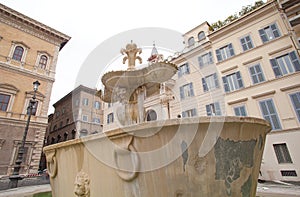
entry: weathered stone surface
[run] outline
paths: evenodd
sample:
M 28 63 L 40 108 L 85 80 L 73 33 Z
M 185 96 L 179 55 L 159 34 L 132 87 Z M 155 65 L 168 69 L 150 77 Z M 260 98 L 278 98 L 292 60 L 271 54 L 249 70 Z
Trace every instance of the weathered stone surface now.
M 83 171 L 89 175 L 90 196 L 135 196 L 246 196 L 255 196 L 257 182 L 263 150 L 265 137 L 270 128 L 266 121 L 254 118 L 226 117 L 215 118 L 213 123 L 209 117 L 202 117 L 198 118 L 182 119 L 160 121 L 156 121 L 130 126 L 122 129 L 117 129 L 105 134 L 98 134 L 75 140 L 49 146 L 44 149 L 46 156 L 55 150 L 57 162 L 57 175 L 50 180 L 54 197 L 65 196 L 74 196 L 74 181 L 78 172 Z M 209 151 L 203 156 L 200 146 L 207 140 L 208 133 L 215 132 L 215 127 L 210 127 L 211 124 L 220 124 L 223 123 L 217 139 Z M 141 137 L 145 131 L 153 134 L 146 137 Z M 117 151 L 117 158 L 114 157 Z

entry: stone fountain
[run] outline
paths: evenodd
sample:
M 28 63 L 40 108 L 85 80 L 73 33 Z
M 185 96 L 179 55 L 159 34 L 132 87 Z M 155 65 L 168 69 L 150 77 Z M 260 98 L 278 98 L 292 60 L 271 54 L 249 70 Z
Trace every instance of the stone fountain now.
M 142 59 L 138 56 L 142 51 L 133 43 L 129 43 L 125 49 L 121 49 L 121 53 L 126 55 L 123 60 L 123 64 L 128 59 L 128 69 L 123 71 L 112 71 L 103 75 L 102 82 L 105 88 L 100 94 L 103 100 L 110 103 L 118 103 L 115 112 L 121 127 L 107 132 L 48 146 L 44 148 L 47 160 L 47 164 L 52 190 L 52 196 L 57 197 L 69 197 L 73 196 L 88 197 L 110 196 L 115 197 L 124 196 L 128 197 L 179 196 L 255 196 L 258 177 L 265 143 L 266 135 L 271 129 L 269 124 L 265 120 L 248 117 L 203 117 L 176 119 L 161 120 L 145 122 L 144 104 L 145 92 L 155 91 L 159 84 L 169 80 L 177 72 L 177 68 L 174 64 L 164 61 L 161 55 L 154 53 L 149 59 L 150 65 L 137 69 L 134 61 Z

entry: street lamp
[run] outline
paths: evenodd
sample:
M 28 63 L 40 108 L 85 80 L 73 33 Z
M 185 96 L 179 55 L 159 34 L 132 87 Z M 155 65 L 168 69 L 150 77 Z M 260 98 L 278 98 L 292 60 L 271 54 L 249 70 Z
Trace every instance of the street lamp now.
M 39 81 L 35 81 L 34 83 L 33 81 L 33 87 L 34 93 L 32 97 L 32 99 L 30 99 L 29 105 L 27 109 L 28 117 L 26 124 L 25 130 L 23 136 L 21 143 L 21 145 L 18 150 L 17 158 L 15 162 L 14 170 L 12 174 L 9 178 L 10 180 L 9 187 L 12 188 L 16 188 L 18 185 L 18 180 L 24 179 L 23 178 L 23 176 L 20 176 L 19 172 L 21 167 L 22 159 L 23 161 L 24 150 L 27 134 L 28 133 L 29 125 L 33 109 L 35 107 L 36 99 L 36 93 L 40 84 Z

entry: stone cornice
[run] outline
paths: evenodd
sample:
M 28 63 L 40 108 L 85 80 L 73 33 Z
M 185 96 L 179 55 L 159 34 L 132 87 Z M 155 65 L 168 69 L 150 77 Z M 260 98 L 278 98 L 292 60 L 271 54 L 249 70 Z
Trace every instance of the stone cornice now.
M 54 102 L 53 107 L 55 107 L 55 108 L 62 102 L 67 100 L 68 98 L 81 92 L 85 92 L 90 94 L 95 95 L 97 94 L 97 90 L 95 89 L 90 88 L 83 85 L 80 85 L 74 89 L 62 98 L 55 103 Z
M 242 26 L 250 24 L 250 22 L 259 19 L 257 18 L 266 17 L 269 15 L 276 13 L 274 10 L 277 10 L 276 3 L 275 1 L 270 1 L 268 2 L 267 2 L 262 6 L 243 16 L 237 19 L 221 28 L 210 33 L 208 36 L 210 40 L 214 41 L 224 36 L 225 35 L 227 35 L 234 30 L 241 29 Z
M 0 117 L 0 125 L 12 125 L 12 124 L 18 127 L 25 127 L 27 119 L 21 120 L 23 119 L 10 118 L 4 117 Z M 44 122 L 31 120 L 30 124 L 30 128 L 42 128 L 40 127 L 46 128 L 48 123 L 47 122 L 47 121 Z M 40 117 L 46 120 L 48 118 Z
M 1 62 L 0 60 L 0 70 L 2 69 L 15 72 L 19 73 L 23 75 L 25 75 L 39 79 L 46 80 L 53 83 L 55 80 L 56 79 L 43 75 L 42 75 L 38 73 L 32 73 L 34 72 L 23 68 L 22 68 L 15 66 L 13 66 L 4 62 Z
M 8 25 L 27 33 L 54 44 L 60 46 L 61 50 L 65 44 L 71 39 L 71 37 L 56 30 L 39 22 L 16 11 L 0 3 L 0 22 L 1 22 Z
M 248 100 L 247 96 L 246 98 L 243 98 L 231 101 L 228 102 L 228 105 L 231 105 L 239 103 L 244 102 Z
M 251 96 L 254 100 L 255 99 L 267 96 L 272 95 L 276 93 L 276 90 L 273 90 L 265 92 L 255 95 Z

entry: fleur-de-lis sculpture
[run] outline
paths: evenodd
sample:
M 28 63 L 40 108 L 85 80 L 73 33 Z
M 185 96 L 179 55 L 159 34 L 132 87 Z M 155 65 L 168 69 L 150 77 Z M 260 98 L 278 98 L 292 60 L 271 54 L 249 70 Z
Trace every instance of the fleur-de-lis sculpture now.
M 142 53 L 142 49 L 141 48 L 137 48 L 137 45 L 131 41 L 131 43 L 127 44 L 125 50 L 123 47 L 120 51 L 122 55 L 126 55 L 124 54 L 128 55 L 123 58 L 123 63 L 124 65 L 127 59 L 128 61 L 128 69 L 126 70 L 134 70 L 135 68 L 135 60 L 139 60 L 140 65 L 142 62 L 142 58 L 136 54 L 140 54 Z

